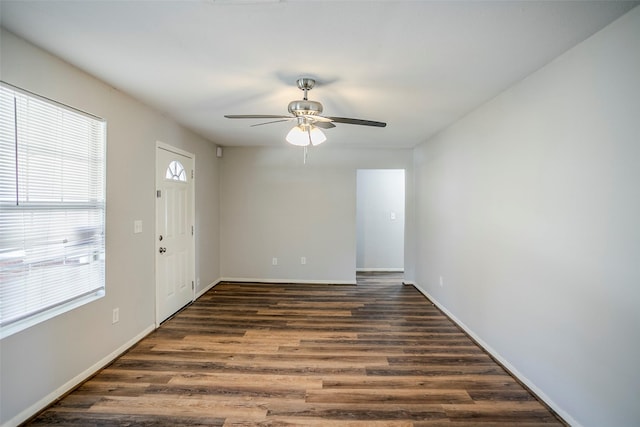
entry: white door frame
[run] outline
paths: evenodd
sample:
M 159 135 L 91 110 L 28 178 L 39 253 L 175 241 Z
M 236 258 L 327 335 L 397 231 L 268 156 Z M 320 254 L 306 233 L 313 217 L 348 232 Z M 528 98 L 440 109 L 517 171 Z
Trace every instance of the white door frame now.
M 158 181 L 160 175 L 158 169 L 158 150 L 162 149 L 171 152 L 190 158 L 193 162 L 193 167 L 192 171 L 190 188 L 191 194 L 190 201 L 191 205 L 189 210 L 191 213 L 190 221 L 192 225 L 193 235 L 190 251 L 191 255 L 191 259 L 189 263 L 190 269 L 190 275 L 192 279 L 192 284 L 191 301 L 195 301 L 195 156 L 194 154 L 168 144 L 160 141 L 156 141 L 155 156 L 155 176 L 154 181 L 157 192 L 161 184 Z M 160 326 L 159 300 L 160 296 L 159 281 L 157 275 L 157 252 L 154 256 L 154 278 L 156 291 L 155 300 L 155 317 L 156 329 Z M 158 250 L 157 240 L 159 235 L 157 221 L 157 203 L 154 197 L 154 251 Z

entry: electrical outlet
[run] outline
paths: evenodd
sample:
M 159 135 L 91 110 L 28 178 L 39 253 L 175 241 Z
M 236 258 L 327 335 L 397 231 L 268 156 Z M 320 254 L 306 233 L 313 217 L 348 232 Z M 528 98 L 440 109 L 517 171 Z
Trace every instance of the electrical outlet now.
M 119 320 L 119 308 L 114 308 L 112 314 L 112 324 L 114 324 L 118 322 Z
M 272 265 L 274 266 L 278 265 L 278 259 L 275 257 L 273 257 L 272 260 Z
M 443 278 L 441 275 L 439 278 L 439 286 L 442 287 L 444 286 L 443 279 Z
M 303 265 L 307 264 L 306 263 L 306 256 L 305 258 L 304 256 L 300 258 L 300 263 Z

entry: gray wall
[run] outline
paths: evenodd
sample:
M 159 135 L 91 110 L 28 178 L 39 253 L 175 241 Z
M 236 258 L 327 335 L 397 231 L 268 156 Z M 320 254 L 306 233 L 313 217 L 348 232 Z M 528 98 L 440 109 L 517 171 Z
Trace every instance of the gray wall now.
M 362 168 L 387 168 L 407 169 L 410 177 L 412 165 L 412 150 L 372 150 L 342 149 L 324 145 L 311 150 L 307 164 L 303 165 L 301 148 L 283 144 L 283 148 L 226 148 L 221 169 L 221 269 L 223 278 L 269 281 L 294 281 L 355 283 L 356 259 L 356 170 Z M 278 257 L 278 266 L 272 265 L 272 257 Z M 302 256 L 308 261 L 304 266 L 299 263 Z
M 361 169 L 357 171 L 356 208 L 356 228 L 357 238 L 356 251 L 357 255 L 356 266 L 358 271 L 402 271 L 404 266 L 405 177 L 404 170 L 394 169 Z
M 640 368 L 640 196 L 640 7 L 571 50 L 415 150 L 417 225 L 417 284 L 538 391 L 573 424 L 588 426 L 640 426 Z
M 107 130 L 106 297 L 18 333 L 2 340 L 0 361 L 1 381 L 0 424 L 18 422 L 28 417 L 123 350 L 153 328 L 155 320 L 154 245 L 155 187 L 155 142 L 159 140 L 194 153 L 196 157 L 196 276 L 200 278 L 202 288 L 219 278 L 218 231 L 218 165 L 213 144 L 186 130 L 157 112 L 3 30 L 0 47 L 2 80 L 25 89 L 97 115 L 107 119 Z M 143 233 L 133 235 L 133 220 L 143 220 Z M 120 322 L 111 325 L 112 310 L 119 306 Z

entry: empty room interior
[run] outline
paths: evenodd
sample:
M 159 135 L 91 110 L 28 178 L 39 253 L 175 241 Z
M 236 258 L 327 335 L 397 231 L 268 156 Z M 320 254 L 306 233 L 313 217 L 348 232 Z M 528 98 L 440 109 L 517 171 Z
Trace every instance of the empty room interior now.
M 92 2 L 0 0 L 0 232 L 0 426 L 35 425 L 505 425 L 640 426 L 640 235 L 640 9 L 637 1 L 291 1 L 287 0 L 115 1 Z

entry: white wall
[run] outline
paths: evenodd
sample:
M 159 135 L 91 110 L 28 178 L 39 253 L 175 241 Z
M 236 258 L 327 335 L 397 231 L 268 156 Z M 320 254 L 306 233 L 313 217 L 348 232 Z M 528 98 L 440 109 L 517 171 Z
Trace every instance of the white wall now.
M 0 342 L 0 359 L 1 383 L 0 424 L 12 425 L 30 416 L 149 331 L 155 320 L 154 244 L 155 186 L 155 144 L 158 139 L 196 154 L 196 228 L 198 232 L 196 243 L 196 275 L 201 278 L 202 288 L 219 278 L 218 255 L 218 168 L 213 145 L 144 105 L 7 32 L 2 31 L 0 48 L 2 80 L 17 86 L 105 118 L 107 124 L 106 297 L 6 338 Z M 143 233 L 133 235 L 133 220 L 143 220 Z M 114 307 L 120 307 L 120 321 L 112 326 L 111 317 Z
M 356 252 L 357 256 L 356 265 L 358 271 L 403 271 L 404 260 L 405 175 L 404 170 L 392 169 L 361 169 L 357 171 L 356 231 L 357 237 Z
M 221 171 L 221 271 L 224 278 L 272 281 L 294 281 L 354 283 L 356 267 L 356 170 L 360 168 L 394 168 L 412 170 L 412 150 L 359 150 L 330 147 L 330 134 L 327 143 L 311 150 L 307 165 L 303 164 L 301 148 L 283 144 L 283 148 L 225 148 Z M 278 257 L 278 265 L 272 265 L 272 257 Z M 299 259 L 306 256 L 306 265 L 301 265 Z
M 640 426 L 640 367 L 640 173 L 640 8 L 635 9 L 415 150 L 417 229 L 416 282 L 541 394 L 573 424 L 588 426 Z M 444 287 L 438 286 L 442 275 Z

